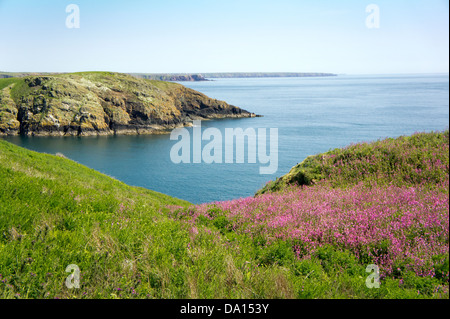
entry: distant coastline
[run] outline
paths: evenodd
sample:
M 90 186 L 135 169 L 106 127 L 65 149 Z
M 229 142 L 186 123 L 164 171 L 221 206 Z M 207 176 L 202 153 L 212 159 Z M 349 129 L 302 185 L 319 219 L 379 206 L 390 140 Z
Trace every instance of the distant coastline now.
M 303 73 L 295 72 L 219 72 L 217 73 L 205 73 L 187 74 L 169 73 L 165 74 L 153 73 L 130 73 L 130 75 L 141 78 L 157 80 L 170 81 L 208 81 L 215 78 L 253 78 L 276 77 L 276 78 L 283 77 L 318 77 L 337 76 L 337 74 L 329 73 L 309 73 L 301 72 Z
M 330 73 L 296 72 L 220 72 L 216 73 L 128 73 L 128 74 L 138 78 L 151 79 L 149 80 L 172 81 L 209 81 L 213 78 L 245 78 L 282 77 L 320 77 L 337 76 L 337 74 Z M 32 75 L 36 76 L 39 75 L 49 75 L 60 74 L 62 73 L 42 72 L 0 72 L 0 78 L 22 77 Z

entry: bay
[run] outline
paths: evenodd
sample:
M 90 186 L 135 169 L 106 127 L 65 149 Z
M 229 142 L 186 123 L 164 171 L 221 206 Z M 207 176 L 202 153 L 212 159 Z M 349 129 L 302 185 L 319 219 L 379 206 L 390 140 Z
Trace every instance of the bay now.
M 71 159 L 129 184 L 147 188 L 189 201 L 196 204 L 251 196 L 267 182 L 288 172 L 290 168 L 309 156 L 354 143 L 427 131 L 446 130 L 449 125 L 449 74 L 419 74 L 415 75 L 341 75 L 334 77 L 298 78 L 247 78 L 215 79 L 205 82 L 180 82 L 204 94 L 264 116 L 255 118 L 202 121 L 202 129 L 213 127 L 219 129 L 224 134 L 226 128 L 253 128 L 278 129 L 278 171 L 270 175 L 260 175 L 260 163 L 206 164 L 176 164 L 171 161 L 170 151 L 177 141 L 170 140 L 169 135 L 78 137 L 2 137 L 10 142 L 29 149 L 52 154 L 59 152 Z M 191 134 L 193 128 L 186 128 Z

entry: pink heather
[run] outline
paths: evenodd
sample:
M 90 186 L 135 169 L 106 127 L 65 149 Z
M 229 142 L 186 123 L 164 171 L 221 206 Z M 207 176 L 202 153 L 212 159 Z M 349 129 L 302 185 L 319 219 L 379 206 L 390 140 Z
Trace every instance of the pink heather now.
M 431 274 L 431 257 L 437 254 L 448 255 L 449 217 L 449 196 L 441 189 L 448 189 L 449 184 L 447 179 L 438 189 L 431 190 L 421 186 L 414 187 L 378 186 L 368 187 L 361 184 L 347 189 L 337 189 L 321 184 L 311 187 L 292 187 L 281 193 L 266 194 L 253 198 L 246 198 L 197 206 L 194 218 L 200 215 L 208 216 L 208 210 L 215 207 L 222 209 L 234 226 L 235 231 L 253 236 L 264 235 L 267 239 L 300 240 L 304 249 L 298 251 L 298 258 L 309 258 L 316 248 L 328 244 L 354 252 L 358 257 L 363 252 L 373 257 L 374 263 L 378 264 L 385 274 L 391 273 L 395 262 L 407 261 L 408 267 L 420 275 Z

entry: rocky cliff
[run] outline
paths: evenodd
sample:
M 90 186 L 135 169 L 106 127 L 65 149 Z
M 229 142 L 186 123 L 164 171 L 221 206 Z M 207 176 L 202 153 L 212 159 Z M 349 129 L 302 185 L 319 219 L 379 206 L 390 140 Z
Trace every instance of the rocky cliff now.
M 203 76 L 204 75 L 198 74 L 156 74 L 134 73 L 130 73 L 130 75 L 132 75 L 138 78 L 151 79 L 149 80 L 171 81 L 187 81 L 191 82 L 198 81 L 210 81 Z
M 30 76 L 21 78 L 0 79 L 0 135 L 100 135 L 123 134 L 147 134 L 163 132 L 175 127 L 188 125 L 195 119 L 207 119 L 237 117 L 253 117 L 257 115 L 221 101 L 207 97 L 203 94 L 175 83 L 141 79 L 125 74 L 104 72 L 85 72 L 81 73 Z

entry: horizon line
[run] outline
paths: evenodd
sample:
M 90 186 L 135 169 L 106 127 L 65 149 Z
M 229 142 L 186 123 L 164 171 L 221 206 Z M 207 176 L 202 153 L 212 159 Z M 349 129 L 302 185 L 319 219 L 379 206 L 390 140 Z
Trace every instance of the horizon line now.
M 282 73 L 291 74 L 322 74 L 345 75 L 404 75 L 427 74 L 449 74 L 449 71 L 443 71 L 435 72 L 437 71 L 417 72 L 398 72 L 388 73 L 384 72 L 380 73 L 359 73 L 325 72 L 311 71 L 307 72 L 303 71 L 228 71 L 206 72 L 147 72 L 143 71 L 135 72 L 129 72 L 106 70 L 93 70 L 71 71 L 10 71 L 0 70 L 0 73 L 46 73 L 65 74 L 72 73 L 95 72 L 107 72 L 129 74 L 149 74 L 158 75 L 162 74 L 179 75 L 187 75 L 220 74 L 226 74 L 230 73 L 239 74 L 251 73 L 258 74 L 278 74 Z

